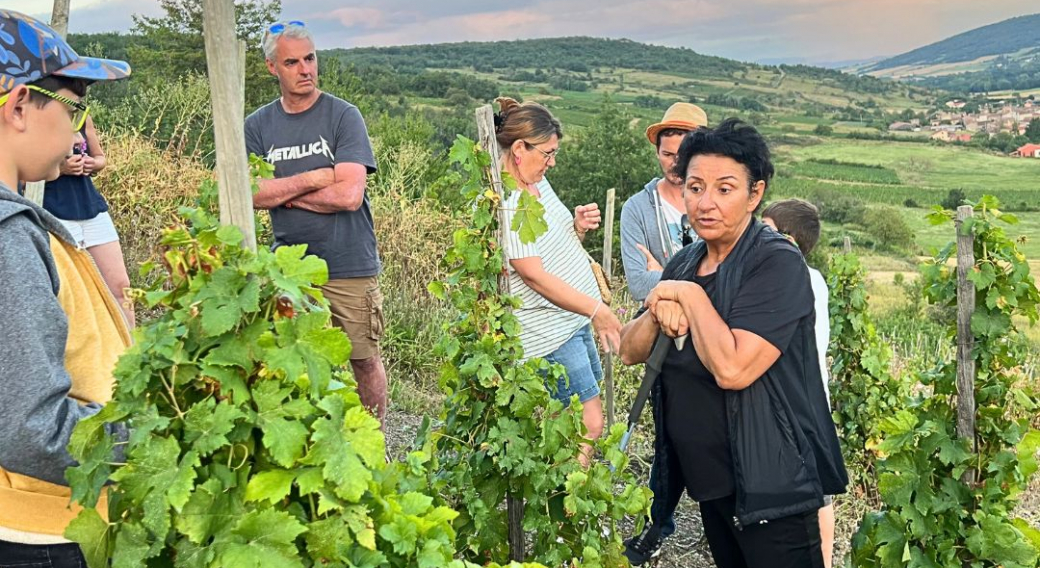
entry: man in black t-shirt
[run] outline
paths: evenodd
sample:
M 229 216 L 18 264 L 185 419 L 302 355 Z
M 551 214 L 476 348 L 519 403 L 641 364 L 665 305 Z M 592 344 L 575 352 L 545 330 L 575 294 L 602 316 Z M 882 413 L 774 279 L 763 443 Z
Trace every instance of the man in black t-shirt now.
M 382 297 L 377 278 L 381 268 L 369 200 L 366 193 L 366 177 L 377 169 L 364 120 L 355 106 L 317 89 L 317 57 L 312 39 L 303 22 L 294 21 L 270 26 L 263 43 L 268 69 L 278 80 L 282 97 L 253 112 L 245 121 L 247 151 L 262 156 L 275 167 L 275 179 L 259 181 L 260 190 L 254 197 L 254 207 L 270 210 L 276 246 L 306 244 L 308 253 L 322 258 L 328 264 L 329 282 L 321 289 L 329 301 L 334 321 L 347 333 L 352 343 L 351 362 L 361 401 L 383 421 L 387 403 L 387 378 L 378 348 L 383 329 Z

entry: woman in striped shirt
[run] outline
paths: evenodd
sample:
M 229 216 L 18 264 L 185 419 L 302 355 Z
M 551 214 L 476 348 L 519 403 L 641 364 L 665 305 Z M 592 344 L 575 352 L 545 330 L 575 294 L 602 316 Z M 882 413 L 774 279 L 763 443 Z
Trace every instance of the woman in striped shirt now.
M 522 191 L 535 196 L 545 209 L 544 216 L 548 229 L 532 243 L 522 243 L 517 232 L 505 230 L 504 252 L 508 260 L 511 292 L 520 297 L 521 305 L 515 312 L 522 326 L 521 339 L 526 358 L 542 357 L 565 368 L 566 378 L 547 386 L 556 398 L 567 404 L 575 394 L 583 405 L 583 421 L 590 439 L 598 438 L 603 432 L 603 415 L 599 383 L 602 377 L 602 370 L 592 331 L 594 327 L 604 351 L 618 352 L 621 323 L 602 299 L 588 257 L 581 244 L 586 232 L 599 228 L 601 216 L 597 203 L 578 206 L 572 214 L 560 200 L 545 177 L 546 171 L 554 166 L 562 132 L 560 124 L 544 106 L 534 102 L 519 103 L 511 98 L 499 98 L 500 112 L 496 117 L 496 137 L 502 152 L 504 169 L 516 181 L 517 189 L 504 202 L 509 227 Z M 581 461 L 587 462 L 587 450 Z

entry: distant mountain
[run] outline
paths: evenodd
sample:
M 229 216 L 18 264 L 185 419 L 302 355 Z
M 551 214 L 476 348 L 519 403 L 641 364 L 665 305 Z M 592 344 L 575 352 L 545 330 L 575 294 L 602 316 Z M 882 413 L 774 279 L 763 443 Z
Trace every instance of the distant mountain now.
M 1021 90 L 1040 87 L 1040 13 L 1012 18 L 965 32 L 935 43 L 871 64 L 855 66 L 846 70 L 854 73 L 919 82 L 928 86 L 963 92 L 984 92 L 1000 90 Z
M 813 61 L 809 64 L 825 68 L 843 70 L 849 68 L 866 66 L 875 64 L 888 56 L 876 56 L 874 57 L 857 59 L 834 61 Z
M 1040 47 L 1040 14 L 1035 14 L 1013 18 L 971 30 L 891 58 L 885 59 L 865 70 L 870 73 L 906 66 L 924 66 L 968 62 L 972 62 L 984 57 L 1001 55 L 1010 56 L 1026 50 L 1033 51 Z
M 760 64 L 769 66 L 790 65 L 806 65 L 830 69 L 843 70 L 849 68 L 854 69 L 879 62 L 888 56 L 876 56 L 876 57 L 837 61 L 831 60 L 822 60 L 805 57 L 786 57 L 764 58 L 756 59 L 755 62 Z

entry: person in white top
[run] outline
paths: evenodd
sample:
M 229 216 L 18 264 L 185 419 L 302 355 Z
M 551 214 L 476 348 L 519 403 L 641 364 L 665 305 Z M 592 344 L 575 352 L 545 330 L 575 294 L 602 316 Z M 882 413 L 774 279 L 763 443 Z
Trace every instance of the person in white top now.
M 803 257 L 807 258 L 819 240 L 821 229 L 820 218 L 817 208 L 810 203 L 799 199 L 789 199 L 771 203 L 762 211 L 762 221 L 776 230 L 792 239 L 802 252 Z M 829 403 L 829 369 L 827 354 L 830 337 L 829 308 L 829 294 L 824 277 L 816 268 L 809 267 L 810 282 L 814 296 L 816 317 L 815 324 L 816 341 L 824 387 Z M 826 568 L 831 568 L 832 564 L 834 537 L 834 510 L 832 501 L 828 499 L 825 506 L 819 513 L 821 536 L 821 547 L 823 551 Z
M 546 385 L 555 398 L 569 405 L 572 396 L 577 395 L 583 406 L 582 416 L 589 440 L 598 438 L 603 432 L 603 414 L 599 387 L 602 371 L 591 327 L 595 329 L 604 351 L 618 352 L 621 323 L 608 306 L 603 303 L 588 257 L 581 244 L 587 232 L 598 228 L 602 219 L 596 203 L 577 206 L 572 214 L 560 200 L 545 177 L 546 172 L 555 165 L 562 129 L 558 120 L 543 106 L 534 102 L 521 103 L 506 97 L 497 99 L 501 110 L 495 117 L 496 137 L 502 153 L 503 169 L 516 181 L 517 189 L 505 200 L 506 228 L 511 227 L 521 191 L 534 195 L 545 208 L 544 219 L 549 229 L 532 243 L 523 243 L 516 232 L 506 229 L 503 248 L 508 264 L 511 292 L 519 296 L 522 305 L 515 311 L 521 325 L 521 340 L 526 358 L 540 357 L 564 367 L 568 378 Z M 590 449 L 585 448 L 580 457 L 583 463 L 588 463 Z

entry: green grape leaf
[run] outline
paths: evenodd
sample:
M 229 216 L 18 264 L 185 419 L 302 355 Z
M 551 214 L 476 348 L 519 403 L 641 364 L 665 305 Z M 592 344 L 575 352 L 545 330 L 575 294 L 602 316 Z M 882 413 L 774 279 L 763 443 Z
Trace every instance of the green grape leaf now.
M 197 487 L 179 514 L 174 517 L 174 523 L 176 530 L 185 536 L 192 542 L 200 545 L 204 544 L 213 536 L 231 526 L 244 511 L 241 498 L 237 491 L 226 491 L 222 483 L 215 476 Z
M 221 565 L 245 568 L 303 568 L 304 565 L 298 555 L 298 551 L 294 542 L 296 538 L 307 531 L 306 527 L 287 512 L 270 509 L 246 513 L 238 522 L 232 532 L 237 541 L 220 544 L 218 556 Z
M 109 559 L 112 553 L 112 547 L 110 525 L 104 521 L 94 508 L 88 508 L 80 511 L 76 518 L 69 523 L 64 532 L 66 538 L 79 544 L 89 568 L 107 568 Z
M 412 555 L 417 551 L 418 529 L 415 523 L 403 517 L 397 517 L 391 522 L 383 525 L 377 530 L 380 537 L 392 545 L 395 552 L 402 555 Z
M 305 256 L 307 245 L 279 246 L 275 251 L 275 264 L 279 270 L 272 273 L 271 275 L 276 286 L 297 300 L 302 300 L 301 289 L 305 290 L 315 285 L 324 285 L 328 280 L 328 270 L 325 261 L 315 256 Z
M 246 501 L 268 501 L 273 505 L 287 496 L 290 492 L 296 475 L 292 471 L 280 469 L 273 469 L 260 472 L 253 476 L 248 483 L 245 497 Z
M 235 422 L 245 418 L 245 414 L 237 408 L 226 402 L 217 403 L 212 397 L 192 406 L 185 414 L 183 440 L 192 446 L 201 457 L 207 456 L 218 449 L 230 444 L 226 436 L 235 428 Z
M 355 542 L 345 520 L 338 516 L 316 521 L 311 523 L 307 526 L 308 530 L 305 539 L 310 557 L 320 563 L 343 562 L 347 560 Z
M 234 225 L 222 225 L 216 234 L 219 241 L 223 244 L 231 246 L 238 246 L 244 239 L 240 229 Z
M 523 190 L 519 196 L 517 208 L 512 221 L 510 229 L 518 233 L 521 243 L 528 244 L 533 242 L 548 230 L 548 226 L 544 218 L 545 212 L 544 206 L 539 202 L 537 197 Z
M 119 484 L 120 489 L 137 502 L 141 503 L 144 514 L 142 523 L 152 534 L 164 538 L 170 526 L 169 509 L 180 511 L 190 497 L 200 460 L 198 454 L 193 450 L 187 451 L 179 461 L 180 447 L 176 439 L 167 437 L 152 437 L 130 452 L 128 465 L 115 472 L 111 478 Z
M 242 274 L 233 267 L 225 266 L 214 271 L 209 282 L 196 296 L 199 308 L 203 333 L 209 336 L 218 336 L 229 331 L 237 325 L 245 314 L 258 312 L 259 308 L 260 280 Z
M 176 568 L 210 568 L 215 556 L 215 552 L 212 546 L 203 546 L 186 539 L 180 539 L 176 544 L 174 549 L 176 556 Z
M 305 467 L 301 468 L 297 467 L 295 471 L 297 472 L 296 482 L 299 488 L 301 495 L 318 494 L 325 486 L 325 479 L 319 467 Z
M 111 563 L 111 568 L 139 568 L 145 565 L 145 560 L 154 556 L 150 551 L 147 532 L 144 527 L 139 524 L 131 522 L 122 522 L 116 535 Z
M 73 458 L 78 461 L 78 465 L 66 469 L 66 477 L 72 491 L 72 498 L 88 508 L 96 506 L 99 497 L 112 472 L 112 463 L 116 441 L 106 432 L 106 425 L 124 418 L 126 414 L 121 411 L 116 403 L 110 403 L 96 414 L 79 422 L 71 435 L 68 449 Z
M 292 392 L 290 388 L 280 388 L 278 381 L 269 380 L 259 382 L 252 392 L 257 412 L 257 422 L 263 434 L 263 443 L 270 453 L 274 462 L 283 467 L 290 468 L 303 454 L 309 432 L 306 426 L 287 411 L 286 401 Z
M 346 410 L 344 398 L 334 393 L 325 397 L 317 406 L 326 412 L 326 417 L 315 421 L 311 438 L 311 448 L 303 462 L 309 465 L 321 465 L 326 478 L 334 483 L 334 490 L 336 495 L 350 502 L 358 502 L 373 477 L 371 468 L 382 467 L 385 457 L 384 443 L 378 428 L 378 422 L 362 407 L 356 406 Z
M 316 398 L 327 388 L 332 376 L 332 367 L 342 365 L 348 362 L 351 348 L 349 340 L 344 332 L 338 328 L 328 327 L 329 317 L 328 312 L 317 312 L 300 315 L 292 319 L 282 319 L 275 324 L 278 336 L 263 336 L 259 344 L 264 347 L 262 359 L 269 369 L 283 372 L 285 376 L 291 380 L 295 380 L 302 375 L 306 374 L 311 385 L 311 396 Z

